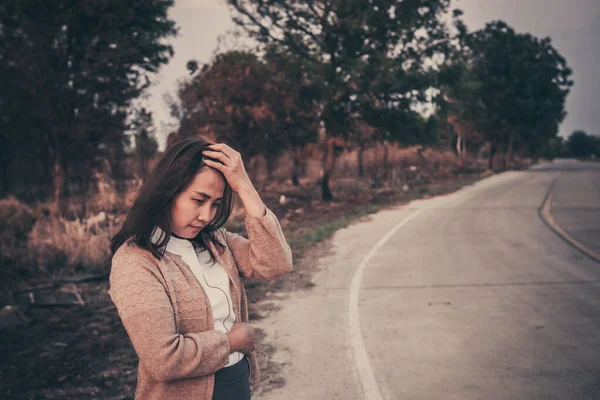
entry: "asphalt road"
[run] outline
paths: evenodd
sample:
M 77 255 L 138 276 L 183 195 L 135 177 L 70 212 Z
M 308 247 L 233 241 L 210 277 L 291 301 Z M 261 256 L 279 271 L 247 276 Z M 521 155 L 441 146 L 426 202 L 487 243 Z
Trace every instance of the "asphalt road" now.
M 600 163 L 579 163 L 571 161 L 557 161 L 554 165 L 564 171 L 558 176 L 552 191 L 551 214 L 555 221 L 574 239 L 596 254 L 600 254 Z
M 407 206 L 383 211 L 335 233 L 332 254 L 319 260 L 320 270 L 314 277 L 315 287 L 309 291 L 291 293 L 279 300 L 280 311 L 259 322 L 267 340 L 278 349 L 273 361 L 283 364 L 284 387 L 254 397 L 263 399 L 600 399 L 600 264 L 557 235 L 540 217 L 539 209 L 552 189 L 551 213 L 572 238 L 584 241 L 586 249 L 600 249 L 600 167 L 571 160 L 537 166 L 531 170 L 503 173 L 484 180 L 450 195 L 413 202 Z

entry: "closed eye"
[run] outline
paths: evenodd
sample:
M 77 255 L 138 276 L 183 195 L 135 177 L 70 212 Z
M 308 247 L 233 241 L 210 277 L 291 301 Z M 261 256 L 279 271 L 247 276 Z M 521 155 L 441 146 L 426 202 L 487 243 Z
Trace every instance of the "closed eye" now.
M 193 199 L 194 201 L 200 205 L 201 205 L 205 203 L 205 200 L 201 199 Z M 221 205 L 222 203 L 220 202 L 216 202 L 212 204 L 212 207 L 217 207 Z

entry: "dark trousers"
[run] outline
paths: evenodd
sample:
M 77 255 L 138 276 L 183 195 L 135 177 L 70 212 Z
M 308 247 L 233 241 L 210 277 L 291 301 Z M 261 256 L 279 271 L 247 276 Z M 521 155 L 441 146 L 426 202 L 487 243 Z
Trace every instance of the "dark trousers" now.
M 213 394 L 212 400 L 251 400 L 249 377 L 249 363 L 247 357 L 243 357 L 243 359 L 231 366 L 223 368 L 215 373 L 214 393 Z

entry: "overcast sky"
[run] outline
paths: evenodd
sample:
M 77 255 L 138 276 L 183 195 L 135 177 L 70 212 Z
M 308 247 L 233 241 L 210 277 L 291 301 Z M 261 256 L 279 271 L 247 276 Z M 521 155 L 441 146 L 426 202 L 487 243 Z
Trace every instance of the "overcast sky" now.
M 567 99 L 567 115 L 560 128 L 560 135 L 566 137 L 575 129 L 582 129 L 589 133 L 600 134 L 600 78 L 598 74 L 600 62 L 600 0 L 453 0 L 453 7 L 464 10 L 464 19 L 470 30 L 481 29 L 488 21 L 503 20 L 520 33 L 528 32 L 538 37 L 550 36 L 553 45 L 566 60 L 573 73 L 572 78 L 575 82 Z M 168 113 L 162 97 L 167 92 L 174 93 L 177 81 L 187 75 L 186 62 L 192 58 L 202 63 L 210 61 L 214 52 L 218 47 L 218 38 L 234 28 L 229 11 L 223 0 L 177 0 L 169 15 L 177 24 L 180 30 L 178 37 L 171 41 L 176 55 L 160 71 L 157 84 L 150 90 L 149 108 L 153 111 L 161 148 L 164 142 L 165 123 L 168 119 Z

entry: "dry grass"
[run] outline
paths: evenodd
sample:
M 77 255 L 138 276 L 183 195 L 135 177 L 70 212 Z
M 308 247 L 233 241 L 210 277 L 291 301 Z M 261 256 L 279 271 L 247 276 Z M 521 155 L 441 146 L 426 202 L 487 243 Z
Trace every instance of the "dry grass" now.
M 118 192 L 114 181 L 104 173 L 95 173 L 92 188 L 85 198 L 69 199 L 68 211 L 64 217 L 53 217 L 52 203 L 40 203 L 31 208 L 12 197 L 0 201 L 0 249 L 2 253 L 0 262 L 10 265 L 22 275 L 34 275 L 45 272 L 52 276 L 69 274 L 82 269 L 108 272 L 111 254 L 109 248 L 110 238 L 117 232 L 119 220 L 123 218 L 132 201 L 139 183 L 132 182 L 128 191 L 124 194 Z M 331 182 L 332 189 L 344 203 L 367 206 L 388 193 L 406 190 L 406 184 L 418 191 L 420 186 L 436 181 L 453 179 L 460 167 L 453 152 L 448 150 L 424 149 L 417 147 L 400 147 L 393 144 L 388 147 L 388 169 L 383 168 L 384 146 L 379 144 L 365 150 L 363 154 L 364 178 L 358 178 L 358 152 L 346 150 L 339 155 Z M 320 194 L 318 182 L 321 177 L 321 151 L 317 149 L 305 158 L 306 164 L 300 180 L 301 187 L 291 187 L 292 156 L 285 153 L 278 162 L 271 179 L 267 178 L 265 161 L 258 158 L 249 162 L 249 173 L 267 201 L 276 205 L 280 194 L 286 193 L 295 203 L 284 207 L 286 214 L 289 210 L 301 212 L 303 207 L 315 207 L 314 201 L 319 202 Z M 229 230 L 243 232 L 244 211 L 238 198 L 233 214 L 226 226 Z M 296 239 L 300 242 L 314 242 L 314 235 L 321 237 L 323 232 L 319 231 L 306 237 L 301 235 Z M 336 229 L 337 225 L 321 227 L 328 232 Z M 287 225 L 287 215 L 281 221 Z
M 114 212 L 125 211 L 127 199 L 122 196 L 116 189 L 116 183 L 106 173 L 95 172 L 94 177 L 94 186 L 90 192 L 90 196 L 86 202 L 86 217 L 97 214 L 102 211 L 109 212 Z
M 0 199 L 0 231 L 3 235 L 10 235 L 20 238 L 31 230 L 36 218 L 34 210 L 14 197 L 12 196 L 5 199 Z
M 380 181 L 375 185 L 381 185 L 389 187 L 400 186 L 414 179 L 416 175 L 434 175 L 438 179 L 444 179 L 452 177 L 455 169 L 467 165 L 472 166 L 478 163 L 474 157 L 467 159 L 464 165 L 460 165 L 455 153 L 449 149 L 422 148 L 418 146 L 402 147 L 396 144 L 388 144 L 388 166 L 386 171 L 383 163 L 385 152 L 384 144 L 374 144 L 363 151 L 363 177 L 359 178 L 358 149 L 346 149 L 337 157 L 331 184 L 336 185 L 338 181 L 348 179 L 363 181 L 368 186 L 372 186 L 374 181 Z M 303 185 L 315 183 L 322 176 L 321 167 L 321 161 L 323 154 L 321 149 L 316 149 L 305 158 L 306 164 L 302 179 Z M 292 171 L 292 153 L 285 153 L 278 159 L 276 171 L 273 175 L 275 183 L 282 183 L 290 179 Z M 252 162 L 252 170 L 253 178 L 263 186 L 268 185 L 264 161 L 259 159 Z
M 108 266 L 110 262 L 110 239 L 116 232 L 119 226 L 109 217 L 102 221 L 87 223 L 76 220 L 70 221 L 63 218 L 45 217 L 37 221 L 29 235 L 27 245 L 32 262 L 42 271 L 55 272 L 71 272 L 82 269 L 108 272 Z
M 101 174 L 97 174 L 94 180 L 95 184 L 86 198 L 69 199 L 68 207 L 64 216 L 56 216 L 53 202 L 40 202 L 30 207 L 13 197 L 0 200 L 0 263 L 5 267 L 7 282 L 25 280 L 30 278 L 49 279 L 71 274 L 79 270 L 108 273 L 110 262 L 110 238 L 118 231 L 118 219 L 113 215 L 120 215 L 126 212 L 126 197 L 116 191 L 114 182 Z

